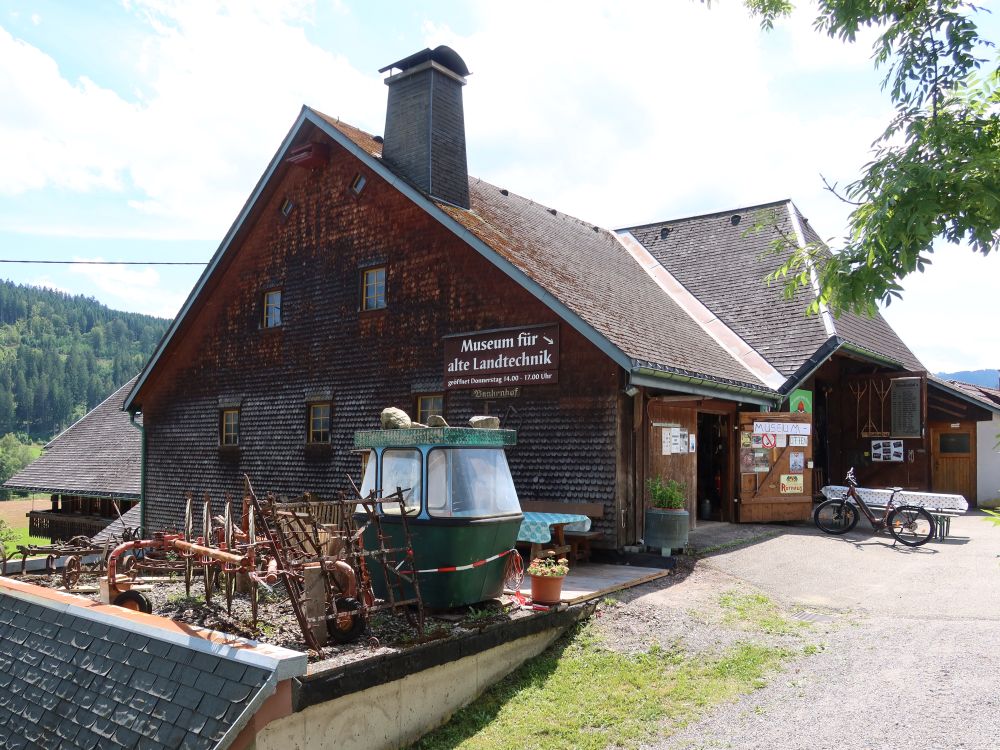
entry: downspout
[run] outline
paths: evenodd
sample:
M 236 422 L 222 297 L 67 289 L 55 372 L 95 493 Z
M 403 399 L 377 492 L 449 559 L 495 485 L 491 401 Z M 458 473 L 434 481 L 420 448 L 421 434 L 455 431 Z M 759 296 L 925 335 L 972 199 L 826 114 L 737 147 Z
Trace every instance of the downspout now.
M 146 503 L 145 499 L 146 493 L 146 439 L 144 426 L 137 424 L 135 420 L 137 412 L 129 411 L 130 422 L 140 433 L 141 449 L 140 472 L 140 529 L 141 535 L 145 535 L 146 529 Z

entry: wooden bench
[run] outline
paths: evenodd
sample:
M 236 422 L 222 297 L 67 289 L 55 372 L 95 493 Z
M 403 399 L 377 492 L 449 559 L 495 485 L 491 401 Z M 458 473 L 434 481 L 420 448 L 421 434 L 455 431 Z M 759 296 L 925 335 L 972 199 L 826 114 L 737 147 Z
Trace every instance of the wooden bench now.
M 551 501 L 535 501 L 525 500 L 520 503 L 523 511 L 527 512 L 572 514 L 585 515 L 591 518 L 593 523 L 604 519 L 604 505 L 600 503 L 578 503 Z M 563 540 L 555 540 L 560 548 L 567 548 L 571 564 L 589 560 L 591 552 L 591 543 L 604 537 L 604 532 L 591 530 L 586 532 L 562 531 Z

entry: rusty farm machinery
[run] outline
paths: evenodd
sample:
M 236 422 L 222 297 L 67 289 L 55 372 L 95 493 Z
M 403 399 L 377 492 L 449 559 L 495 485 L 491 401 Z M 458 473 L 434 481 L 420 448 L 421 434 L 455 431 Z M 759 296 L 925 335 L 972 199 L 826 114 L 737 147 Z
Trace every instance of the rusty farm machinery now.
M 221 515 L 213 516 L 211 499 L 206 495 L 201 502 L 201 535 L 194 536 L 195 500 L 190 493 L 186 496 L 184 526 L 181 532 L 158 532 L 148 539 L 129 539 L 116 546 L 107 557 L 107 577 L 101 581 L 102 600 L 143 611 L 152 609 L 137 584 L 163 581 L 165 576 L 183 574 L 186 595 L 190 598 L 194 579 L 201 579 L 207 604 L 217 593 L 225 598 L 227 611 L 231 613 L 235 594 L 242 593 L 250 599 L 252 627 L 258 628 L 260 592 L 284 589 L 308 648 L 318 652 L 327 641 L 346 643 L 368 633 L 371 645 L 378 644 L 370 632 L 371 615 L 386 609 L 403 616 L 423 635 L 423 608 L 414 569 L 412 546 L 408 529 L 401 545 L 382 532 L 378 507 L 394 506 L 406 525 L 407 510 L 402 489 L 384 498 L 375 496 L 319 500 L 309 494 L 295 502 L 280 502 L 272 493 L 260 499 L 255 493 L 248 477 L 244 477 L 244 495 L 240 508 L 227 496 Z M 384 598 L 376 599 L 373 593 L 373 576 L 378 576 L 377 586 Z

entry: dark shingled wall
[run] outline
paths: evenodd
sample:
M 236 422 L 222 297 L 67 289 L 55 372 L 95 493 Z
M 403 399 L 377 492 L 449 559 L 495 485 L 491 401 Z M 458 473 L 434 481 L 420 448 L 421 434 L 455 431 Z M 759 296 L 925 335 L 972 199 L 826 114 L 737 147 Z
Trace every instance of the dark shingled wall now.
M 244 471 L 257 489 L 292 496 L 309 490 L 327 498 L 348 487 L 346 473 L 358 478 L 360 461 L 351 451 L 355 430 L 377 427 L 381 409 L 392 404 L 414 414 L 417 393 L 442 391 L 444 358 L 441 337 L 450 333 L 556 322 L 555 314 L 335 144 L 328 164 L 313 171 L 285 167 L 271 180 L 278 186 L 260 208 L 244 241 L 220 267 L 140 394 L 147 439 L 147 527 L 152 530 L 181 526 L 184 491 L 207 492 L 220 504 L 226 492 L 240 498 Z M 560 382 L 551 386 L 523 386 L 512 427 L 520 421 L 519 445 L 508 452 L 518 493 L 525 499 L 605 503 L 605 522 L 596 524 L 614 542 L 617 400 L 622 384 L 618 367 L 568 325 L 562 324 Z M 306 446 L 307 395 L 326 391 L 333 395 L 332 446 Z M 386 263 L 388 309 L 359 313 L 361 268 Z M 218 447 L 220 403 L 240 402 L 240 449 L 226 452 Z M 445 417 L 458 426 L 483 408 L 467 391 L 453 391 L 445 397 Z M 283 326 L 261 329 L 263 292 L 281 288 Z M 365 172 L 369 183 L 359 198 L 349 188 L 357 172 Z M 287 220 L 278 211 L 286 196 L 296 204 Z M 491 413 L 503 414 L 509 403 L 492 403 Z
M 264 685 L 269 671 L 141 635 L 0 593 L 0 748 L 93 748 L 113 747 L 186 748 L 214 748 Z

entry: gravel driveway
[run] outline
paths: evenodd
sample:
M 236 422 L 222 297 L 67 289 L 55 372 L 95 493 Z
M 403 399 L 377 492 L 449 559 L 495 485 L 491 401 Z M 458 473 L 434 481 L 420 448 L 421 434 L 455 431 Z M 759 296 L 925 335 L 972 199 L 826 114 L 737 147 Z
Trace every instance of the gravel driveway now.
M 953 522 L 951 539 L 915 550 L 893 547 L 891 538 L 857 530 L 842 538 L 828 537 L 806 526 L 787 527 L 776 537 L 698 561 L 690 575 L 674 584 L 634 589 L 604 616 L 604 627 L 615 633 L 621 648 L 652 640 L 677 643 L 692 652 L 714 651 L 748 635 L 719 623 L 718 600 L 725 591 L 762 592 L 793 617 L 813 622 L 800 636 L 750 635 L 798 653 L 763 688 L 712 711 L 677 734 L 650 746 L 658 750 L 693 750 L 723 748 L 878 750 L 885 748 L 940 748 L 987 749 L 1000 747 L 1000 530 L 984 521 L 982 515 L 972 514 Z

